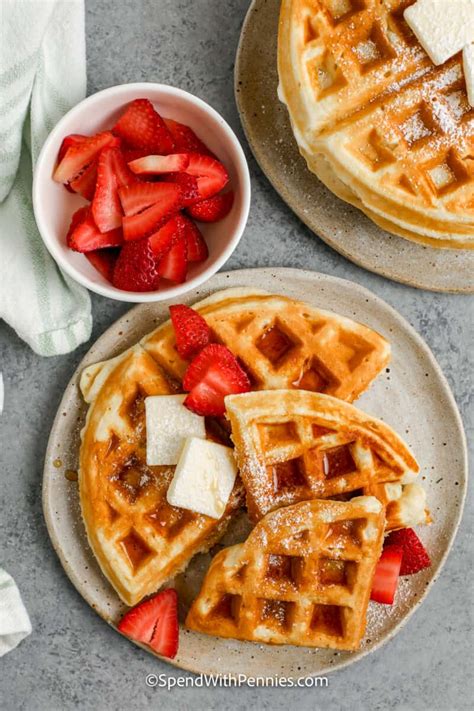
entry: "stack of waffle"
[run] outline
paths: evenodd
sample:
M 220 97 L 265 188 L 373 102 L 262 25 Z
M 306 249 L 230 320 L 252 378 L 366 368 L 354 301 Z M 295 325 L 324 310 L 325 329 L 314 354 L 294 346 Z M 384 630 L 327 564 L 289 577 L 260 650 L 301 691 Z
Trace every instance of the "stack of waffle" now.
M 278 46 L 279 94 L 288 109 L 294 134 L 309 168 L 337 196 L 359 208 L 383 229 L 408 239 L 441 248 L 474 248 L 474 112 L 468 103 L 461 54 L 438 66 L 433 64 L 404 20 L 403 12 L 415 0 L 282 0 Z

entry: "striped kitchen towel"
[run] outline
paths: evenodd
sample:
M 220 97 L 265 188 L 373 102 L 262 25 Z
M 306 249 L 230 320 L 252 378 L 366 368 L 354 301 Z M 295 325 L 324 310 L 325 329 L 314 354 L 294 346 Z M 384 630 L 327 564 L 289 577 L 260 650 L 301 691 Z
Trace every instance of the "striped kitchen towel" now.
M 20 594 L 13 578 L 4 570 L 0 567 L 0 657 L 12 650 L 27 636 L 31 633 L 32 629 L 31 623 L 27 612 L 23 604 Z
M 38 354 L 50 356 L 71 351 L 90 337 L 92 323 L 89 293 L 60 271 L 44 246 L 34 220 L 32 202 L 32 168 L 45 139 L 62 115 L 85 96 L 86 88 L 84 18 L 83 0 L 0 0 L 0 315 Z

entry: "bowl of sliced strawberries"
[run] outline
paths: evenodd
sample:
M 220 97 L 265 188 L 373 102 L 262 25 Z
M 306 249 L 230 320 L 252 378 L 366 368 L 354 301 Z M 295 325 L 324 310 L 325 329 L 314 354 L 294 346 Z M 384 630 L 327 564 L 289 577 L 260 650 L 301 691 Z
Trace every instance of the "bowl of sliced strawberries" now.
M 207 280 L 223 266 L 237 246 L 246 225 L 250 204 L 250 181 L 247 163 L 241 145 L 230 127 L 214 109 L 198 98 L 182 90 L 161 84 L 141 83 L 112 87 L 87 98 L 63 117 L 46 140 L 35 167 L 33 190 L 33 203 L 38 228 L 47 248 L 60 267 L 75 280 L 94 292 L 119 300 L 136 302 L 155 301 L 177 297 Z

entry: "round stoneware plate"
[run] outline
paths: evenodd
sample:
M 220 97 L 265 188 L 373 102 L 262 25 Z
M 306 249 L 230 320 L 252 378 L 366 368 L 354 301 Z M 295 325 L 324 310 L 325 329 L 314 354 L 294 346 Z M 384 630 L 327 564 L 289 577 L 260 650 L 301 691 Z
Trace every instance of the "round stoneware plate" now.
M 389 278 L 419 288 L 437 291 L 474 292 L 474 251 L 462 250 L 440 250 L 418 244 L 390 234 L 378 227 L 360 211 L 337 198 L 309 171 L 293 136 L 286 108 L 277 97 L 278 82 L 276 52 L 280 0 L 253 0 L 242 29 L 235 67 L 235 85 L 236 99 L 245 133 L 254 155 L 262 170 L 283 199 L 296 214 L 312 231 L 345 257 L 365 268 Z
M 186 302 L 190 304 L 226 287 L 254 286 L 306 301 L 314 306 L 334 311 L 368 325 L 384 335 L 392 344 L 392 362 L 357 403 L 362 409 L 387 421 L 405 438 L 418 459 L 434 523 L 418 531 L 434 563 L 428 570 L 401 579 L 395 605 L 391 607 L 370 603 L 366 636 L 358 652 L 350 653 L 333 650 L 270 646 L 216 638 L 181 629 L 179 652 L 173 664 L 200 673 L 297 677 L 324 673 L 351 663 L 374 650 L 396 633 L 420 603 L 437 576 L 451 545 L 460 519 L 466 486 L 466 446 L 461 420 L 447 382 L 426 345 L 407 323 L 392 308 L 365 289 L 353 283 L 325 275 L 290 269 L 256 269 L 217 274 L 205 286 L 186 294 Z M 50 537 L 68 576 L 87 602 L 112 626 L 120 619 L 124 607 L 102 574 L 88 546 L 79 508 L 78 487 L 74 474 L 78 465 L 79 436 L 86 412 L 78 387 L 80 373 L 86 365 L 115 356 L 134 343 L 168 317 L 168 302 L 141 304 L 128 312 L 103 334 L 85 356 L 66 389 L 52 429 L 44 467 L 43 504 Z M 182 618 L 210 560 L 210 555 L 199 555 L 175 582 L 180 597 Z M 248 525 L 243 517 L 229 531 L 219 546 L 244 539 Z

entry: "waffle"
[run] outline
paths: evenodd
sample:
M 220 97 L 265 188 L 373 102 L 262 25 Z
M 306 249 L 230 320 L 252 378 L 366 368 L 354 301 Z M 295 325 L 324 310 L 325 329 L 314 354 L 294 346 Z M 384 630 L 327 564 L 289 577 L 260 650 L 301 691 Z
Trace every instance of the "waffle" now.
M 452 239 L 446 239 L 446 235 L 440 231 L 435 239 L 415 233 L 370 210 L 358 197 L 340 178 L 334 171 L 326 157 L 322 154 L 313 157 L 301 150 L 313 172 L 321 182 L 339 198 L 359 209 L 367 215 L 373 222 L 386 231 L 418 243 L 439 248 L 452 248 L 454 243 Z M 469 246 L 462 240 L 456 243 L 456 247 L 463 248 Z
M 188 364 L 176 353 L 173 328 L 168 321 L 119 357 L 86 368 L 81 377 L 81 391 L 90 407 L 82 437 L 79 478 L 82 513 L 91 547 L 104 573 L 124 601 L 131 606 L 184 568 L 195 553 L 206 550 L 221 536 L 230 520 L 243 501 L 242 485 L 239 478 L 224 516 L 219 521 L 167 504 L 166 495 L 174 468 L 146 466 L 144 402 L 145 396 L 179 392 L 181 379 Z M 248 289 L 234 289 L 220 292 L 196 305 L 211 327 L 217 339 L 229 345 L 249 373 L 254 388 L 288 387 L 321 389 L 351 401 L 365 390 L 389 360 L 390 347 L 383 337 L 368 328 L 343 317 L 288 299 Z M 228 433 L 221 422 L 206 420 L 207 436 L 228 445 Z M 270 351 L 269 342 L 278 347 L 278 358 Z
M 282 0 L 278 50 L 279 93 L 289 112 L 294 134 L 309 167 L 341 198 L 359 207 L 383 228 L 403 237 L 438 247 L 474 248 L 474 208 L 473 195 L 474 173 L 474 112 L 468 103 L 461 59 L 458 55 L 439 67 L 435 67 L 404 20 L 403 11 L 414 0 Z M 319 169 L 321 161 L 328 165 Z
M 141 346 L 137 345 L 115 359 L 86 368 L 81 377 L 81 390 L 90 406 L 82 435 L 79 481 L 81 507 L 89 542 L 103 572 L 124 602 L 131 606 L 160 587 L 164 582 L 182 570 L 196 553 L 207 551 L 220 537 L 243 500 L 241 484 L 238 479 L 223 516 L 218 520 L 169 505 L 165 497 L 174 471 L 173 467 L 147 466 L 146 458 L 144 398 L 150 395 L 168 394 L 175 391 L 162 370 Z
M 302 391 L 281 390 L 228 396 L 225 400 L 227 417 L 230 421 L 238 466 L 246 491 L 247 506 L 251 520 L 258 521 L 271 510 L 305 500 L 338 496 L 388 482 L 403 484 L 412 482 L 419 469 L 418 464 L 402 440 L 390 427 L 357 409 L 330 396 Z
M 383 506 L 374 497 L 358 497 L 349 502 L 312 500 L 283 508 L 267 515 L 258 523 L 244 543 L 222 550 L 212 561 L 201 590 L 187 615 L 186 626 L 197 631 L 222 637 L 274 644 L 289 644 L 312 647 L 327 647 L 344 650 L 354 650 L 358 648 L 365 631 L 367 609 L 374 570 L 381 551 L 384 527 Z
M 369 328 L 337 314 L 321 310 L 286 297 L 248 289 L 232 289 L 220 292 L 194 305 L 208 323 L 216 339 L 229 347 L 248 374 L 253 390 L 283 389 L 292 388 L 323 392 L 344 400 L 351 402 L 364 392 L 390 359 L 390 346 L 382 336 Z M 143 339 L 142 345 L 162 367 L 180 382 L 188 363 L 180 358 L 175 349 L 174 333 L 171 323 L 167 322 Z

